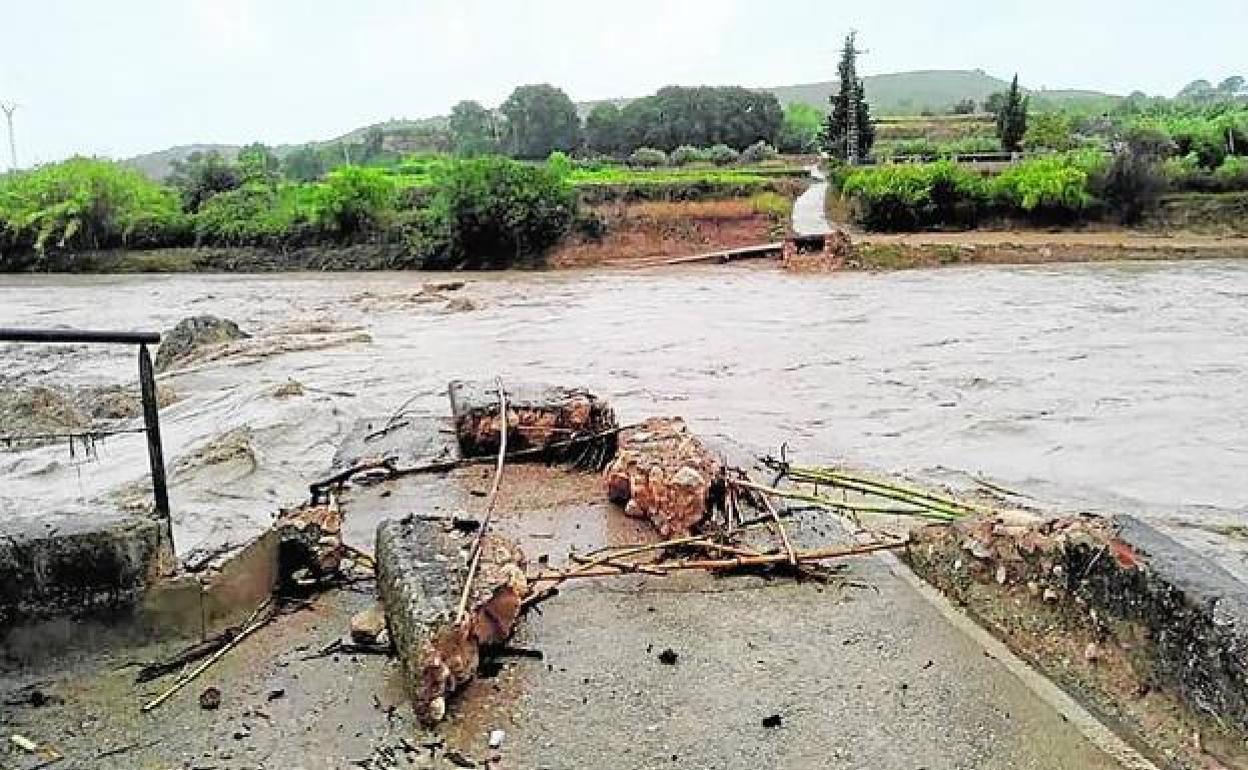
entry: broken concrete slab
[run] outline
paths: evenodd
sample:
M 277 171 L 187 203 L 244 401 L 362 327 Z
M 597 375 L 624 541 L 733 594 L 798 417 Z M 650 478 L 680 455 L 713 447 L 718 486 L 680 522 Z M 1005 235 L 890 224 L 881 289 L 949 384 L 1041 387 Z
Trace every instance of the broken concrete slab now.
M 640 518 L 648 518 L 663 537 L 681 537 L 687 535 L 704 520 L 724 493 L 723 466 L 716 457 L 688 428 L 682 419 L 675 417 L 649 419 L 620 433 L 616 457 L 604 472 L 608 498 L 613 502 L 625 506 L 625 514 Z
M 368 462 L 389 461 L 396 467 L 413 467 L 456 460 L 460 455 L 454 427 L 448 419 L 425 414 L 400 414 L 391 416 L 362 419 L 355 422 L 335 452 L 330 469 L 330 475 Z
M 609 404 L 585 389 L 532 383 L 504 383 L 507 400 L 508 451 L 540 449 L 569 439 L 597 434 L 617 427 L 614 411 Z M 473 457 L 494 454 L 498 451 L 500 436 L 498 416 L 499 400 L 496 383 L 483 381 L 457 381 L 450 382 L 448 390 L 458 440 L 464 456 Z
M 0 629 L 6 630 L 19 621 L 65 615 L 76 616 L 113 613 L 132 608 L 146 587 L 172 566 L 165 533 L 168 527 L 157 519 L 117 514 L 84 513 L 37 520 L 20 519 L 6 523 L 0 533 Z
M 1248 729 L 1248 600 L 1243 585 L 1212 562 L 1131 516 L 1111 518 L 1071 517 L 1022 524 L 982 518 L 915 531 L 906 557 L 916 571 L 970 611 L 979 621 L 1061 683 L 1094 703 L 1099 710 L 1131 729 L 1138 739 L 1182 765 L 1197 766 L 1191 735 L 1202 735 L 1205 752 L 1216 746 L 1242 761 Z
M 469 559 L 473 538 L 442 522 L 411 517 L 384 522 L 378 527 L 376 551 L 378 587 L 393 640 L 406 674 L 406 681 L 417 717 L 426 724 L 439 722 L 446 714 L 448 696 L 476 676 L 481 646 L 501 644 L 512 634 L 527 587 L 524 554 L 508 539 L 487 534 L 482 541 L 480 563 L 463 618 L 458 617 L 458 607 L 469 572 Z

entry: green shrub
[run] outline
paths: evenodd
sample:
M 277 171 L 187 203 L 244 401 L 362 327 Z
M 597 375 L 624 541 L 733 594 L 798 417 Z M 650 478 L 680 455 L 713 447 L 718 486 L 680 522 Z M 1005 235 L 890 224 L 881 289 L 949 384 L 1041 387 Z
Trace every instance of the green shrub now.
M 499 157 L 484 157 L 454 161 L 438 170 L 433 179 L 433 190 L 428 205 L 413 224 L 409 239 L 412 248 L 430 267 L 501 267 L 539 257 L 568 231 L 576 215 L 576 199 L 571 185 L 545 167 L 526 164 Z
M 675 166 L 683 166 L 691 163 L 704 162 L 709 162 L 709 156 L 705 150 L 688 145 L 683 145 L 673 150 L 669 157 L 670 163 Z
M 633 151 L 628 160 L 629 165 L 645 168 L 652 168 L 665 165 L 667 161 L 667 156 L 662 150 L 646 147 L 642 147 Z
M 180 208 L 178 196 L 170 189 L 154 182 L 135 170 L 107 160 L 78 157 L 59 163 L 44 165 L 32 170 L 0 176 L 0 225 L 12 251 L 32 251 L 40 255 L 55 249 L 70 251 L 113 247 L 176 245 L 188 236 L 187 222 Z
M 887 231 L 911 230 L 940 225 L 973 226 L 988 197 L 983 179 L 947 160 L 934 163 L 891 165 L 856 170 L 848 173 L 841 185 L 842 193 L 851 199 L 856 219 L 868 229 Z
M 711 162 L 717 165 L 728 165 L 736 162 L 739 158 L 739 154 L 735 149 L 723 144 L 716 144 L 706 150 L 707 159 Z
M 787 221 L 791 214 L 793 203 L 791 199 L 774 192 L 767 191 L 758 193 L 750 197 L 751 208 L 757 213 L 768 216 L 777 221 Z
M 992 181 L 992 194 L 995 201 L 1003 207 L 1037 214 L 1073 217 L 1093 203 L 1088 190 L 1089 173 L 1064 155 L 1030 160 L 1011 166 Z
M 775 147 L 762 140 L 759 140 L 749 146 L 740 153 L 740 161 L 746 163 L 759 163 L 774 159 L 778 156 L 778 152 Z
M 561 179 L 567 178 L 572 172 L 574 167 L 574 163 L 568 155 L 561 151 L 554 151 L 548 157 L 546 163 L 547 168 L 554 174 Z
M 1221 165 L 1214 171 L 1213 175 L 1221 190 L 1227 192 L 1248 190 L 1248 157 L 1240 156 L 1228 156 L 1223 161 Z

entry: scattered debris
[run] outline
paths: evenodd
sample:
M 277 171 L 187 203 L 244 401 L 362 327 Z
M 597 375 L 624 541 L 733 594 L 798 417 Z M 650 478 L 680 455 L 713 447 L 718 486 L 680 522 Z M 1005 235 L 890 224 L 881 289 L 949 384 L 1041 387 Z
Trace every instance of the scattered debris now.
M 270 598 L 254 611 L 240 632 L 197 668 L 179 678 L 172 686 L 141 708 L 143 712 L 152 711 L 191 682 L 225 655 L 247 637 L 271 621 L 276 615 L 272 601 Z
M 457 750 L 448 750 L 443 756 L 454 765 L 461 768 L 475 768 L 478 764 L 466 755 Z
M 724 493 L 723 468 L 713 454 L 690 432 L 681 418 L 652 418 L 619 434 L 617 455 L 605 471 L 607 495 L 611 501 L 625 506 L 626 515 L 649 519 L 662 536 L 668 538 L 686 536 L 706 518 L 712 507 L 718 504 Z
M 350 634 L 353 641 L 360 644 L 377 644 L 386 630 L 386 620 L 383 608 L 379 605 L 375 605 L 367 609 L 357 613 L 351 618 L 350 629 Z

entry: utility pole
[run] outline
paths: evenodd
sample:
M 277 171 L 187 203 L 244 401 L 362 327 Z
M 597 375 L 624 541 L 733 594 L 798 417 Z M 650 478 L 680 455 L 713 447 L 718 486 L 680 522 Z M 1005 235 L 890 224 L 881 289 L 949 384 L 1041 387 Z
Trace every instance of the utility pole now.
M 855 90 L 847 97 L 846 156 L 847 164 L 851 166 L 859 165 L 859 135 L 858 112 L 859 107 L 857 89 L 859 80 L 856 68 L 856 56 L 866 54 L 870 51 L 855 48 L 851 51 L 855 55 L 853 71 L 850 86 Z M 856 40 L 856 30 L 851 30 L 851 39 Z
M 0 108 L 5 114 L 8 132 L 10 152 L 10 164 L 11 170 L 16 171 L 18 166 L 13 116 L 19 105 L 15 102 L 6 103 L 0 102 Z

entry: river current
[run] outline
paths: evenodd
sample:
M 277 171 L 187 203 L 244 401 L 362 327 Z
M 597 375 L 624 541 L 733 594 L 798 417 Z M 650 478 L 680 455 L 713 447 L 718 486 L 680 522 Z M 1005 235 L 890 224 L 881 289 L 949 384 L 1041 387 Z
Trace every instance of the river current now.
M 954 484 L 978 475 L 1061 510 L 1133 513 L 1145 517 L 1244 576 L 1248 563 L 1248 262 L 1185 262 L 966 267 L 924 271 L 797 276 L 770 269 L 730 266 L 635 272 L 517 272 L 447 276 L 416 273 L 114 276 L 0 276 L 0 326 L 167 329 L 188 315 L 212 314 L 232 319 L 254 336 L 224 356 L 161 377 L 179 397 L 161 414 L 179 550 L 249 536 L 267 524 L 278 507 L 299 502 L 355 419 L 390 414 L 407 401 L 411 409 L 446 412 L 445 385 L 451 378 L 484 377 L 586 385 L 612 400 L 623 422 L 657 414 L 682 414 L 698 432 L 725 434 L 762 449 L 788 444 L 789 457 L 811 462 L 840 462 Z M 85 507 L 131 503 L 146 491 L 146 455 L 141 436 L 116 436 L 87 458 L 60 445 L 0 450 L 0 516 L 71 515 Z M 134 383 L 135 351 L 123 347 L 0 345 L 0 387 Z M 441 298 L 421 290 L 424 283 L 464 279 L 468 285 Z

